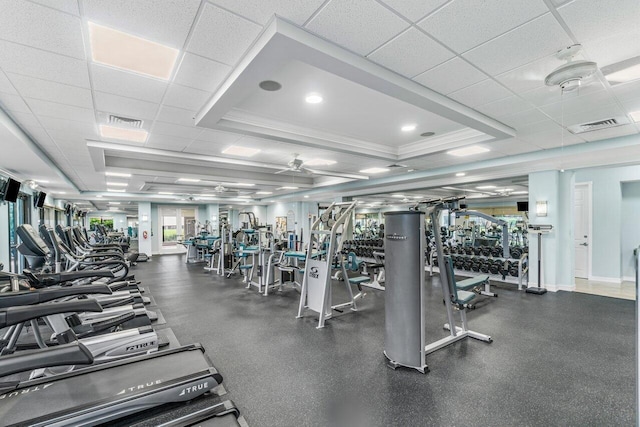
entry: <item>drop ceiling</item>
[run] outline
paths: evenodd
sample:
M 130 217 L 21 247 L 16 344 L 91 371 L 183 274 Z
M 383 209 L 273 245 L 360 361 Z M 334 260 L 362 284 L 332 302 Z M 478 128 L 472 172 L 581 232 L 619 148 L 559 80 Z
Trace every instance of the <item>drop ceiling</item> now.
M 39 1 L 17 0 L 4 2 L 0 22 L 0 107 L 3 111 L 0 146 L 12 155 L 0 158 L 0 169 L 20 179 L 42 179 L 44 190 L 72 199 L 107 199 L 167 201 L 209 193 L 219 183 L 255 182 L 256 186 L 238 189 L 260 203 L 267 200 L 256 191 L 271 191 L 268 200 L 309 194 L 316 200 L 341 195 L 360 196 L 419 188 L 454 187 L 561 166 L 569 168 L 640 162 L 639 127 L 628 114 L 640 110 L 640 80 L 612 85 L 600 71 L 588 80 L 579 91 L 562 96 L 558 88 L 544 86 L 544 77 L 561 63 L 554 52 L 576 43 L 583 44 L 582 58 L 597 62 L 600 69 L 640 56 L 640 4 L 637 0 L 599 1 L 510 0 L 505 1 L 441 0 L 265 0 L 258 2 L 179 0 L 161 5 L 152 0 L 79 0 Z M 167 81 L 93 63 L 88 36 L 88 21 L 179 50 L 178 61 Z M 111 114 L 140 120 L 149 137 L 144 144 L 101 138 L 99 128 Z M 289 172 L 274 174 L 297 155 L 301 160 L 328 159 L 337 163 L 316 168 L 337 175 L 330 177 Z M 628 125 L 575 135 L 562 127 L 618 116 L 629 118 Z M 131 173 L 125 195 L 107 193 L 106 170 Z M 478 144 L 491 150 L 483 154 L 459 158 L 445 154 L 449 149 Z M 246 158 L 222 154 L 230 144 L 261 149 L 257 155 Z M 384 174 L 351 178 L 369 167 L 387 167 L 395 162 L 404 165 Z M 279 81 L 284 87 L 278 92 L 263 92 L 256 84 L 260 78 Z M 303 98 L 311 91 L 323 92 L 323 103 L 307 105 Z M 199 178 L 199 185 L 177 181 L 181 177 Z M 416 124 L 416 131 L 405 133 L 399 129 L 406 124 Z M 431 138 L 419 137 L 426 131 L 436 132 Z

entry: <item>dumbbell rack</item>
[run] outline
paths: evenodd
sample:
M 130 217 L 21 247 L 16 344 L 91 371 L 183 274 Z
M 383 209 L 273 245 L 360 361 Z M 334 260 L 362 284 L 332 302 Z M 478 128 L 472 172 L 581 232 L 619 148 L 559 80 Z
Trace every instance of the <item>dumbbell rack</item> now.
M 454 270 L 456 275 L 467 277 L 473 277 L 479 274 L 488 274 L 491 280 L 517 284 L 519 290 L 523 290 L 523 283 L 525 288 L 528 286 L 528 273 L 529 269 L 528 260 L 528 253 L 524 252 L 519 259 L 477 255 L 459 254 L 452 254 L 452 257 L 464 257 L 469 259 L 482 260 L 487 260 L 503 262 L 510 262 L 512 265 L 517 263 L 518 275 L 514 276 L 508 273 L 504 275 L 500 273 L 483 272 L 456 268 Z M 434 265 L 436 254 L 435 249 L 430 252 L 428 259 L 430 276 L 435 272 L 439 272 L 439 267 Z

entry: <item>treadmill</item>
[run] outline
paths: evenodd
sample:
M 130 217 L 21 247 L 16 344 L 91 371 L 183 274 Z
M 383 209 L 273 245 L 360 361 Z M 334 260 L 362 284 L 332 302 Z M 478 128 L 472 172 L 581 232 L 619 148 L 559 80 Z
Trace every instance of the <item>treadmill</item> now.
M 191 400 L 213 390 L 222 383 L 222 377 L 213 366 L 198 343 L 177 348 L 93 366 L 53 377 L 16 383 L 0 383 L 0 424 L 8 426 L 87 426 L 101 424 L 168 403 L 183 402 Z

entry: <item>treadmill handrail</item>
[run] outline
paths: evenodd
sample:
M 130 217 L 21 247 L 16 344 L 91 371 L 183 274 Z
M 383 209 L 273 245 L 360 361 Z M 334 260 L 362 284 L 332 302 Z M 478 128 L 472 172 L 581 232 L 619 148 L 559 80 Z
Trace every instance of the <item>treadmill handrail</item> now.
M 43 286 L 52 286 L 58 284 L 83 278 L 102 277 L 114 278 L 115 276 L 112 271 L 106 269 L 102 270 L 80 271 L 76 271 L 56 273 L 35 273 L 28 269 L 24 269 L 23 273 L 27 278 L 31 284 L 40 284 Z
M 93 363 L 94 359 L 89 349 L 84 345 L 76 341 L 76 342 L 40 349 L 20 352 L 0 358 L 0 377 L 6 376 L 35 369 L 57 366 L 72 365 L 87 365 Z
M 85 285 L 78 286 L 55 288 L 38 289 L 30 291 L 22 291 L 13 293 L 0 293 L 0 309 L 19 306 L 32 305 L 52 301 L 64 297 L 80 295 L 103 294 L 110 295 L 113 293 L 110 287 L 106 285 Z
M 84 311 L 95 312 L 102 312 L 102 308 L 96 299 L 87 299 L 85 300 L 79 300 L 47 304 L 41 304 L 30 306 L 24 306 L 5 308 L 0 310 L 0 329 L 17 324 L 23 323 L 30 320 L 55 314 L 63 313 Z

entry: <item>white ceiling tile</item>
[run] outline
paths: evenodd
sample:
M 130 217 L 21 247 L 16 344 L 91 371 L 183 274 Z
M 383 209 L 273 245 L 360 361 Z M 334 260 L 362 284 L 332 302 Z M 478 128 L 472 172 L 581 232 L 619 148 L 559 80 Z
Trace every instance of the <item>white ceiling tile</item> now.
M 195 140 L 190 143 L 186 148 L 185 146 L 184 152 L 189 153 L 205 155 L 214 156 L 219 156 L 223 155 L 220 151 L 227 146 L 219 143 Z
M 214 130 L 206 129 L 195 139 L 209 143 L 230 144 L 234 143 L 241 139 L 243 135 L 233 133 Z
M 33 2 L 37 3 L 69 13 L 75 15 L 79 15 L 78 4 L 78 0 L 30 0 Z
M 451 98 L 465 105 L 472 107 L 494 101 L 508 97 L 512 95 L 512 93 L 496 82 L 490 79 L 488 79 L 468 87 L 459 90 L 448 95 Z
M 55 119 L 43 117 L 42 122 L 50 136 L 56 140 L 76 140 L 97 139 L 98 137 L 97 128 L 95 124 L 89 123 L 75 122 L 68 120 Z
M 559 121 L 563 115 L 566 117 L 573 114 L 582 113 L 591 110 L 598 109 L 604 106 L 608 106 L 615 103 L 614 98 L 605 90 L 598 91 L 585 94 L 581 94 L 581 96 L 566 97 L 564 96 L 556 102 L 539 107 L 543 112 L 552 118 Z
M 627 112 L 640 112 L 640 97 L 634 99 L 630 99 L 623 101 L 622 102 L 623 107 L 625 108 Z
M 411 21 L 415 22 L 442 5 L 449 0 L 383 0 L 386 4 Z
M 111 0 L 107 1 L 101 0 L 83 0 L 83 14 L 88 20 L 139 36 L 143 38 L 167 45 L 178 49 L 182 49 L 194 20 L 200 4 L 200 0 L 178 0 L 164 1 L 160 4 L 155 0 Z
M 298 25 L 302 25 L 322 4 L 325 0 L 307 0 L 303 1 L 297 0 L 245 0 L 240 2 L 236 0 L 212 0 L 212 2 L 262 25 L 266 25 L 274 14 L 287 19 Z
M 408 27 L 408 23 L 378 3 L 373 0 L 333 0 L 307 25 L 308 29 L 353 51 L 363 55 L 367 54 Z
M 535 105 L 540 106 L 558 102 L 562 99 L 565 100 L 583 96 L 595 92 L 601 91 L 605 88 L 599 80 L 592 78 L 590 80 L 585 80 L 579 90 L 573 92 L 563 93 L 559 87 L 555 86 L 542 86 L 536 89 L 520 93 L 520 96 Z
M 30 113 L 31 111 L 28 106 L 24 101 L 19 95 L 15 95 L 4 93 L 0 93 L 0 105 L 4 111 L 12 111 L 24 113 Z
M 614 93 L 618 99 L 622 101 L 631 99 L 640 98 L 640 80 L 630 82 L 616 85 L 612 87 Z
M 588 141 L 595 141 L 628 135 L 637 134 L 638 132 L 637 128 L 634 125 L 630 124 L 628 125 L 622 126 L 590 132 L 579 134 L 582 138 Z
M 229 65 L 234 65 L 260 33 L 263 28 L 256 24 L 217 7 L 207 3 L 199 18 L 187 48 L 188 51 L 204 56 Z
M 42 147 L 48 144 L 55 144 L 55 143 L 43 128 L 32 128 L 27 131 L 36 143 Z
M 164 99 L 164 104 L 189 110 L 196 111 L 200 110 L 211 95 L 211 93 L 175 84 L 171 84 Z
M 630 32 L 637 29 L 640 18 L 640 2 L 636 0 L 617 0 L 613 3 L 600 0 L 577 0 L 559 8 L 558 11 L 580 43 L 607 37 L 614 33 Z
M 151 120 L 155 118 L 159 105 L 154 103 L 120 96 L 96 91 L 94 92 L 96 107 L 99 111 L 111 113 L 132 118 Z
M 544 122 L 550 122 L 549 118 L 537 109 L 532 109 L 502 117 L 498 120 L 516 129 L 529 125 L 533 123 Z
M 8 75 L 14 85 L 23 97 L 38 99 L 76 106 L 89 109 L 93 108 L 92 96 L 90 90 L 78 87 L 50 81 L 9 73 Z
M 559 66 L 567 62 L 558 59 L 555 54 L 553 54 L 507 72 L 494 77 L 507 87 L 518 94 L 527 91 L 545 86 L 544 80 L 549 73 Z
M 20 112 L 14 112 L 16 111 L 10 113 L 11 117 L 16 121 L 18 125 L 24 129 L 30 130 L 37 128 L 41 128 L 42 126 L 38 120 L 35 115 L 30 112 L 26 113 Z
M 2 69 L 6 72 L 21 74 L 81 87 L 90 88 L 86 61 L 72 58 L 0 40 L 0 62 Z
M 519 132 L 518 137 L 523 140 L 534 144 L 544 149 L 548 149 L 584 143 L 583 139 L 566 131 L 565 130 L 561 136 L 560 128 L 556 129 L 534 133 L 525 133 L 521 135 Z
M 224 79 L 231 70 L 230 66 L 201 57 L 187 52 L 184 56 L 179 69 L 174 79 L 175 83 L 207 91 L 212 92 L 222 83 Z
M 16 95 L 18 95 L 18 93 L 10 81 L 2 71 L 0 71 L 0 93 L 6 93 Z
M 529 103 L 516 96 L 511 96 L 506 98 L 475 107 L 476 110 L 491 117 L 502 117 L 531 109 L 533 107 Z
M 168 84 L 167 82 L 112 68 L 94 64 L 91 64 L 94 90 L 113 94 L 155 103 L 159 103 L 161 101 Z
M 79 107 L 40 100 L 27 98 L 26 100 L 35 115 L 39 117 L 50 117 L 82 122 L 89 123 L 95 123 L 95 117 L 93 109 L 87 109 Z
M 411 28 L 367 57 L 368 58 L 398 73 L 410 78 L 443 62 L 453 57 L 454 54 L 415 28 Z
M 160 108 L 157 118 L 158 121 L 173 123 L 185 126 L 193 126 L 195 123 L 195 118 L 196 112 L 179 108 L 168 106 L 163 104 Z
M 451 48 L 460 53 L 464 52 L 514 28 L 549 11 L 542 0 L 488 0 L 480 2 L 475 0 L 457 0 L 448 4 L 437 12 L 419 23 L 420 27 Z
M 590 60 L 596 61 L 600 68 L 612 64 L 631 58 L 640 56 L 640 30 L 637 26 L 633 31 L 621 33 L 620 32 L 614 33 L 609 37 L 586 41 L 582 44 L 584 49 Z M 640 15 L 637 20 L 640 22 Z
M 414 78 L 415 81 L 429 88 L 445 95 L 455 91 L 487 79 L 487 75 L 460 58 L 456 57 Z
M 501 36 L 462 55 L 479 68 L 492 75 L 499 74 L 552 54 L 564 47 L 571 45 L 572 41 L 554 17 L 549 13 Z
M 188 139 L 194 139 L 202 132 L 202 128 L 196 128 L 195 125 L 191 127 L 183 126 L 170 123 L 156 121 L 153 126 L 152 131 L 153 134 L 160 134 L 164 135 L 175 136 Z
M 191 140 L 189 139 L 166 135 L 151 133 L 145 147 L 152 148 L 174 151 L 181 151 L 188 146 Z
M 81 28 L 81 20 L 77 17 L 62 13 L 53 9 L 22 0 L 0 0 L 0 38 L 5 40 L 27 45 L 80 59 L 85 59 Z
M 568 113 L 565 112 L 564 118 L 562 121 L 565 126 L 569 126 L 577 124 L 588 123 L 621 116 L 625 116 L 625 112 L 616 104 L 606 104 L 604 105 L 597 105 L 590 109 Z M 560 118 L 556 118 L 557 121 L 561 122 Z

